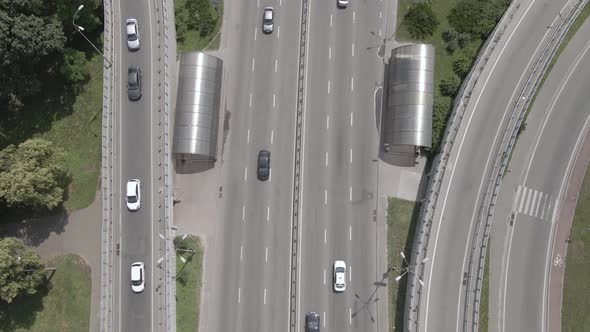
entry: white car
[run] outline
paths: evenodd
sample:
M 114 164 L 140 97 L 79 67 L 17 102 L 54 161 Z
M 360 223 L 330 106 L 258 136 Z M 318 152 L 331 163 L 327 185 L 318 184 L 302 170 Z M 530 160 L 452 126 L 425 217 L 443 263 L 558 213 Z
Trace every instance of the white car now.
M 133 18 L 131 18 L 126 20 L 126 24 L 127 44 L 129 50 L 135 51 L 140 49 L 140 37 L 137 20 Z
M 348 3 L 348 0 L 337 0 L 337 7 L 342 8 L 343 8 L 347 7 Z
M 140 209 L 141 195 L 141 185 L 139 179 L 131 179 L 127 181 L 126 190 L 126 200 L 127 208 L 131 211 L 136 211 Z
M 334 274 L 334 283 L 333 287 L 335 292 L 344 292 L 346 288 L 346 264 L 344 261 L 340 260 L 336 260 L 334 263 L 334 268 L 333 266 Z
M 135 293 L 139 293 L 144 291 L 144 263 L 142 262 L 136 262 L 131 264 L 131 283 L 132 291 Z
M 263 18 L 263 24 L 262 28 L 264 33 L 272 33 L 274 27 L 273 24 L 273 13 L 274 11 L 272 7 L 267 7 L 264 9 Z

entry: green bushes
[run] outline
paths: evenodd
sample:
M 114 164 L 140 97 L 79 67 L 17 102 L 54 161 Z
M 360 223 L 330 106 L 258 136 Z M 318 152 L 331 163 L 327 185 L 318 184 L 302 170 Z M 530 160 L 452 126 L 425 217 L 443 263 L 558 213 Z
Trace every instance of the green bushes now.
M 452 9 L 448 17 L 449 24 L 460 33 L 465 33 L 485 39 L 495 26 L 510 3 L 510 0 L 462 0 Z
M 420 1 L 413 4 L 405 16 L 403 22 L 411 36 L 416 39 L 423 39 L 428 36 L 432 35 L 439 24 L 439 21 L 431 7 L 429 2 Z
M 181 0 L 175 2 L 175 13 L 176 23 L 175 21 L 177 39 L 179 43 L 183 43 L 188 40 L 193 39 L 206 39 L 205 45 L 212 38 L 220 19 L 218 6 L 213 6 L 209 0 Z

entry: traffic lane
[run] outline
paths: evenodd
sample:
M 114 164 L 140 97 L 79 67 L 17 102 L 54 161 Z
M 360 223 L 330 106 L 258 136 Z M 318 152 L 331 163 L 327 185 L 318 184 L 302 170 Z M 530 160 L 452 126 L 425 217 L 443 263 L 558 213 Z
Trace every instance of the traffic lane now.
M 535 2 L 527 14 L 528 17 L 535 17 L 534 22 L 523 20 L 507 45 L 498 63 L 502 65 L 495 68 L 488 81 L 485 89 L 479 98 L 479 106 L 472 118 L 465 138 L 462 142 L 466 143 L 459 152 L 463 156 L 467 156 L 468 160 L 459 158 L 456 162 L 454 174 L 458 175 L 456 179 L 457 184 L 451 183 L 448 192 L 473 193 L 461 196 L 465 199 L 447 197 L 445 210 L 442 211 L 443 223 L 438 227 L 440 231 L 438 244 L 443 247 L 440 251 L 437 247 L 436 252 L 444 252 L 450 256 L 443 255 L 445 262 L 440 264 L 442 273 L 436 271 L 439 265 L 434 256 L 430 263 L 435 273 L 426 278 L 432 278 L 433 284 L 426 288 L 426 297 L 428 302 L 430 298 L 446 302 L 435 305 L 427 304 L 428 310 L 434 310 L 432 322 L 436 322 L 437 328 L 441 326 L 445 329 L 456 329 L 458 323 L 461 319 L 456 308 L 461 306 L 461 280 L 455 269 L 464 270 L 464 265 L 453 260 L 465 261 L 467 257 L 465 242 L 469 239 L 467 230 L 470 226 L 477 208 L 474 197 L 478 197 L 483 173 L 486 168 L 489 152 L 480 146 L 492 146 L 499 129 L 495 126 L 490 126 L 489 123 L 499 123 L 506 109 L 510 107 L 514 89 L 503 89 L 503 87 L 510 87 L 518 81 L 523 71 L 532 61 L 534 52 L 547 29 L 535 29 L 541 21 L 545 27 L 553 21 L 554 15 L 548 15 L 557 11 L 549 11 L 546 6 L 555 7 L 555 3 Z M 519 56 L 524 50 L 530 50 L 526 58 Z M 469 213 L 464 213 L 464 206 L 473 206 Z M 507 66 L 502 66 L 504 57 L 510 59 Z M 448 306 L 448 301 L 456 303 L 456 306 Z M 431 313 L 427 312 L 426 319 L 430 321 Z M 491 111 L 480 108 L 493 106 Z M 449 243 L 451 238 L 456 240 Z

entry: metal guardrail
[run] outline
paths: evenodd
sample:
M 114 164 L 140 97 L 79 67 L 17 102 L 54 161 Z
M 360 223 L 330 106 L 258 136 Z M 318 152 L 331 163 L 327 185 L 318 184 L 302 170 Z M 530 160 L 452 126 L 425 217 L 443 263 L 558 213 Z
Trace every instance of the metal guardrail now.
M 505 172 L 520 129 L 526 116 L 527 111 L 540 84 L 555 54 L 569 29 L 588 0 L 575 0 L 568 10 L 560 12 L 561 21 L 548 40 L 520 92 L 512 109 L 510 118 L 503 133 L 501 143 L 498 147 L 482 204 L 473 241 L 468 273 L 470 277 L 466 287 L 466 294 L 464 324 L 464 331 L 468 326 L 470 317 L 472 330 L 476 331 L 479 326 L 479 309 L 486 254 L 492 220 L 498 195 L 502 181 Z M 476 273 L 472 276 L 472 266 L 476 264 L 475 259 L 477 259 L 477 266 Z M 475 278 L 475 289 L 470 291 L 471 280 Z M 483 232 L 479 232 L 483 221 Z M 511 218 L 515 217 L 512 213 Z M 471 309 L 471 315 L 468 314 Z
M 113 179 L 112 175 L 113 169 L 112 161 L 113 157 L 112 150 L 113 116 L 112 112 L 113 76 L 113 66 L 108 65 L 107 59 L 103 59 L 103 94 L 102 117 L 102 132 L 101 147 L 102 151 L 101 166 L 102 212 L 102 218 L 101 239 L 102 243 L 101 254 L 101 281 L 99 325 L 99 331 L 111 331 L 113 322 L 112 301 L 112 274 L 113 262 L 112 239 L 112 183 Z M 111 0 L 103 0 L 104 16 L 104 45 L 103 49 L 105 57 L 113 59 L 113 16 Z
M 293 192 L 292 228 L 290 268 L 290 300 L 289 331 L 295 332 L 297 325 L 297 290 L 298 258 L 299 240 L 298 235 L 299 223 L 301 173 L 302 128 L 304 121 L 304 112 L 305 64 L 307 48 L 307 37 L 308 23 L 307 19 L 308 13 L 308 0 L 302 0 L 301 21 L 299 45 L 298 80 L 296 127 L 295 148 L 295 156 Z
M 410 266 L 415 266 L 415 272 L 408 275 L 408 281 L 404 314 L 406 322 L 404 329 L 406 331 L 419 330 L 420 310 L 422 290 L 417 288 L 420 284 L 416 280 L 424 278 L 425 262 L 430 236 L 430 232 L 436 209 L 440 191 L 452 148 L 459 131 L 460 125 L 467 109 L 473 90 L 484 68 L 516 13 L 520 9 L 521 3 L 514 1 L 508 8 L 482 47 L 469 73 L 463 82 L 455 100 L 453 110 L 450 116 L 444 133 L 441 151 L 434 159 L 433 165 L 430 175 L 430 180 L 421 209 L 410 259 Z

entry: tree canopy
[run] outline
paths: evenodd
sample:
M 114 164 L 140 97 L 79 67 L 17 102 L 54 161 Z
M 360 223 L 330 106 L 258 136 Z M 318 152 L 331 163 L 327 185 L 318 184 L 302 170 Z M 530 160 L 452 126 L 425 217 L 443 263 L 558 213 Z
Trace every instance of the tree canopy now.
M 65 163 L 65 154 L 63 149 L 56 147 L 51 142 L 38 138 L 26 140 L 18 146 L 10 145 L 0 152 L 0 197 L 10 206 L 16 206 L 29 207 L 37 210 L 46 209 L 50 210 L 59 206 L 63 201 L 67 178 L 67 173 Z
M 406 26 L 408 31 L 412 37 L 412 38 L 420 40 L 432 35 L 438 26 L 439 22 L 429 2 L 422 1 L 414 3 L 406 14 L 403 22 Z
M 34 250 L 28 247 L 19 239 L 12 237 L 8 237 L 0 240 L 0 300 L 10 303 L 18 296 L 27 294 L 31 295 L 36 293 L 38 287 L 44 279 L 44 268 L 39 257 Z

